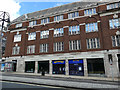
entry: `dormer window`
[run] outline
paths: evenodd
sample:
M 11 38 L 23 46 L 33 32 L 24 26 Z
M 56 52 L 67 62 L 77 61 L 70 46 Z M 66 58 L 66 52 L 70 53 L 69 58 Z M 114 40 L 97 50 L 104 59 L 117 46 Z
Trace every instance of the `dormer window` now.
M 17 25 L 16 23 L 16 28 L 22 27 L 22 23 L 18 23 Z
M 45 19 L 41 19 L 41 24 L 44 24 L 49 23 L 49 18 L 43 18 Z
M 120 3 L 113 3 L 115 4 L 111 4 L 107 5 L 107 10 L 118 8 L 120 7 Z
M 68 18 L 70 19 L 71 18 L 78 17 L 79 16 L 79 12 L 77 11 L 78 12 L 73 12 L 68 14 Z
M 31 21 L 29 22 L 29 26 L 32 26 L 37 24 L 36 19 L 35 21 Z
M 54 21 L 58 21 L 63 20 L 63 15 L 57 15 L 59 16 L 54 16 Z
M 96 8 L 89 8 L 91 9 L 87 9 L 84 11 L 84 15 L 89 15 L 96 14 Z

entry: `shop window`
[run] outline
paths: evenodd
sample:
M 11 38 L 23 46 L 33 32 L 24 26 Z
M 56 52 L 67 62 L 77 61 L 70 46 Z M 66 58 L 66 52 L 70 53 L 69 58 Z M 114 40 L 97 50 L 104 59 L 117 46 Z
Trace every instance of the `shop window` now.
M 65 61 L 63 60 L 59 60 L 61 61 L 52 61 L 53 67 L 53 72 L 51 73 L 56 74 L 65 74 Z
M 35 69 L 35 61 L 30 61 L 32 62 L 25 62 L 25 72 L 30 73 L 34 73 Z
M 69 60 L 69 73 L 70 75 L 74 75 L 83 76 L 84 74 L 83 60 Z
M 87 59 L 87 60 L 88 74 L 91 75 L 95 75 L 93 74 L 97 75 L 101 75 L 105 74 L 104 66 L 104 62 L 103 59 L 99 58 L 95 58 L 97 59 Z

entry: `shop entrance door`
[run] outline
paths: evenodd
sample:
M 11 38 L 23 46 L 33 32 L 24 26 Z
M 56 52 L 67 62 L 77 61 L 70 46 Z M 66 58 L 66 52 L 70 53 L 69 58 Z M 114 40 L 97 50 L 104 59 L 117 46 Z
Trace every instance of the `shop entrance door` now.
M 13 62 L 13 72 L 16 72 L 17 62 L 17 60 L 12 60 Z
M 53 63 L 53 74 L 65 74 L 65 61 L 61 60 L 62 61 L 55 61 L 51 62 Z
M 84 69 L 83 64 L 83 60 L 69 60 L 69 74 L 72 75 L 84 76 Z
M 118 60 L 119 70 L 120 72 L 120 54 L 116 55 L 118 56 Z

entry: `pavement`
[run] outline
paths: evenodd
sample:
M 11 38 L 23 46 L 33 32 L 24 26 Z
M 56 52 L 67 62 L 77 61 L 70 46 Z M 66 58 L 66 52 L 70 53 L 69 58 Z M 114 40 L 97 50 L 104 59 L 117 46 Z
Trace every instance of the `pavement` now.
M 120 85 L 119 85 L 120 83 L 118 79 L 116 78 L 115 77 L 113 82 L 111 78 L 95 77 L 85 77 L 75 76 L 77 77 L 72 76 L 58 75 L 54 75 L 50 76 L 50 75 L 41 76 L 40 74 L 24 73 L 17 73 L 13 72 L 9 73 L 5 72 L 2 72 L 0 77 L 0 80 L 6 81 L 10 81 L 19 82 L 28 83 L 42 85 L 56 86 L 61 87 L 75 88 L 80 89 L 105 89 L 109 90 L 108 89 L 120 90 Z

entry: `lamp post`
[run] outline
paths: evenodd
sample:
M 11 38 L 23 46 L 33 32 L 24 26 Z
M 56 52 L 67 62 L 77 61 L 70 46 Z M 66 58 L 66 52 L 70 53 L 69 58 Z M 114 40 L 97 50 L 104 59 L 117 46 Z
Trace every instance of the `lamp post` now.
M 8 23 L 10 23 L 10 17 L 9 13 L 4 11 L 0 11 L 0 22 L 1 26 L 0 30 L 1 28 L 0 33 L 0 60 L 2 60 L 2 34 L 5 22 Z

